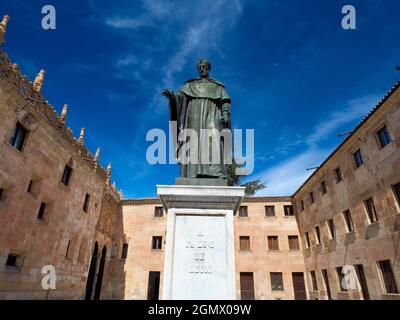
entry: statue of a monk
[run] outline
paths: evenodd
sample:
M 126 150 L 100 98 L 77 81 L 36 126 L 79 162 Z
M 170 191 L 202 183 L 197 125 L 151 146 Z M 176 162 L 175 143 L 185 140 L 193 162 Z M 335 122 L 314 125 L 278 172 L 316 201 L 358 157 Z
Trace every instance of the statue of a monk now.
M 210 178 L 227 179 L 227 175 L 226 164 L 224 163 L 224 140 L 219 133 L 226 129 L 230 130 L 230 99 L 224 85 L 216 79 L 209 77 L 209 72 L 211 69 L 211 63 L 204 59 L 200 59 L 197 66 L 200 77 L 195 79 L 187 80 L 179 91 L 175 92 L 165 89 L 161 94 L 169 99 L 170 115 L 170 121 L 177 121 L 177 128 L 176 151 L 178 155 L 185 141 L 179 141 L 179 133 L 186 129 L 190 129 L 194 130 L 199 138 L 197 155 L 200 160 L 204 151 L 204 141 L 202 142 L 200 138 L 202 129 L 210 129 L 206 132 L 211 135 L 209 141 L 217 145 L 210 146 L 219 148 L 219 157 L 218 161 L 211 161 L 207 163 L 200 161 L 195 161 L 184 164 L 180 162 L 180 176 L 184 178 Z M 231 140 L 225 142 L 231 144 Z

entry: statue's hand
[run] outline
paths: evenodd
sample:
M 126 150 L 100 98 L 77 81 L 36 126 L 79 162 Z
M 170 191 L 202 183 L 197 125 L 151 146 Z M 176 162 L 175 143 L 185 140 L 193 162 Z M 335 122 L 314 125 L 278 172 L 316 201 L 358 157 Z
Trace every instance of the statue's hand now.
M 171 98 L 172 100 L 174 96 L 173 92 L 168 90 L 169 89 L 164 89 L 162 93 L 160 94 L 166 97 L 171 100 Z
M 229 113 L 227 112 L 223 112 L 222 115 L 222 120 L 225 125 L 228 125 L 229 123 L 229 119 L 230 121 L 229 117 Z

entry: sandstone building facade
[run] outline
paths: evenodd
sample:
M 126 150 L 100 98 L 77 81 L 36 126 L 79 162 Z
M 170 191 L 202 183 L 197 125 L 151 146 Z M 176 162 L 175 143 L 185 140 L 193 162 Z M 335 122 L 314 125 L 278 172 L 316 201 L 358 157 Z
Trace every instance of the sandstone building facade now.
M 94 157 L 84 146 L 84 129 L 78 139 L 74 138 L 70 129 L 66 127 L 67 106 L 64 106 L 62 114 L 58 116 L 54 109 L 42 96 L 40 91 L 44 78 L 44 71 L 40 72 L 33 84 L 25 76 L 21 76 L 18 65 L 10 62 L 5 52 L 0 49 L 0 240 L 0 298 L 71 299 L 85 297 L 87 277 L 95 277 L 89 296 L 99 298 L 102 279 L 98 278 L 99 272 L 107 275 L 107 270 L 100 266 L 103 252 L 103 259 L 109 259 L 113 232 L 117 226 L 116 221 L 119 208 L 120 195 L 110 183 L 111 166 L 105 171 L 98 162 L 99 149 Z M 43 290 L 41 283 L 43 277 L 42 270 L 47 264 L 55 267 L 57 278 L 56 290 Z M 94 265 L 95 271 L 89 274 L 89 264 L 95 244 L 99 248 Z
M 398 82 L 383 99 L 295 193 L 293 199 L 296 209 L 296 216 L 303 244 L 308 287 L 311 299 L 400 299 L 399 291 L 400 271 L 400 112 L 400 82 Z M 349 281 L 349 285 L 343 285 L 342 281 Z M 342 279 L 348 273 L 348 279 Z
M 302 299 L 307 298 L 304 276 L 304 265 L 298 231 L 290 197 L 258 197 L 245 199 L 234 219 L 235 258 L 237 299 Z M 125 299 L 144 299 L 158 297 L 162 289 L 162 282 L 164 263 L 164 253 L 167 225 L 167 218 L 159 199 L 155 198 L 123 200 L 121 204 L 125 243 L 120 242 L 120 258 L 125 260 Z

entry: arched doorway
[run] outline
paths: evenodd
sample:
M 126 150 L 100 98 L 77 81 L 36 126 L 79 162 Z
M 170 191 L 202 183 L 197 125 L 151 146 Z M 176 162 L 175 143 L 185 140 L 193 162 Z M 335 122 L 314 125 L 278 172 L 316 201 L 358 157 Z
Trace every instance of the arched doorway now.
M 96 285 L 95 289 L 94 300 L 99 300 L 100 298 L 102 282 L 104 271 L 106 259 L 106 256 L 107 250 L 105 245 L 102 250 L 102 255 L 100 261 L 99 269 L 97 279 Z
M 86 287 L 85 300 L 91 300 L 95 276 L 97 264 L 98 250 L 99 252 L 97 240 L 95 244 L 90 264 L 87 282 Z

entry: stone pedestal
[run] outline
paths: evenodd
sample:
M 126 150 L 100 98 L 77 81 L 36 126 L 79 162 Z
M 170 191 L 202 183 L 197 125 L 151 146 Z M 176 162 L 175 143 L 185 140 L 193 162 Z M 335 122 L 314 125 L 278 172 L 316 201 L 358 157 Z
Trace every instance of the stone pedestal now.
M 167 212 L 167 232 L 164 267 L 162 299 L 166 300 L 235 299 L 235 273 L 233 217 L 239 206 L 244 194 L 244 187 L 182 185 L 164 186 L 159 185 L 156 190 Z

